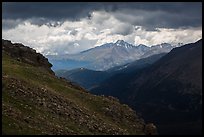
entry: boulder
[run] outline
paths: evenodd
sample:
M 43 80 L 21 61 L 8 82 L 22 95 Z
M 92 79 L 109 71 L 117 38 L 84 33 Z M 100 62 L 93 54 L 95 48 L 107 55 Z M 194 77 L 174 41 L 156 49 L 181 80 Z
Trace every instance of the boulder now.
M 145 125 L 145 134 L 148 135 L 157 135 L 157 130 L 156 126 L 152 123 L 149 123 Z

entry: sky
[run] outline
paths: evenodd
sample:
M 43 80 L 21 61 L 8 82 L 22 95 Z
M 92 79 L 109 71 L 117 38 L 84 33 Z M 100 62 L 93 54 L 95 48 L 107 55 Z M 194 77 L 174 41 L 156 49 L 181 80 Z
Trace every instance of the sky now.
M 173 44 L 180 43 L 185 43 L 183 44 L 194 42 L 202 38 L 202 2 L 143 2 L 65 2 L 43 2 L 3 2 L 2 9 L 2 38 L 5 39 L 20 43 L 35 49 L 44 55 L 56 55 L 77 53 L 110 42 L 115 42 L 118 40 L 124 40 L 129 43 L 136 45 L 143 44 L 149 46 L 164 43 L 169 43 Z

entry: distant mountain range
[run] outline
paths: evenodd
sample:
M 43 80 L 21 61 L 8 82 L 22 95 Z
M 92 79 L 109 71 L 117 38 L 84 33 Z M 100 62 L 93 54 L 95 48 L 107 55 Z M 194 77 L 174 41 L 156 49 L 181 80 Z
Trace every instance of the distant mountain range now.
M 148 57 L 153 55 L 163 53 L 167 53 L 177 46 L 181 46 L 183 44 L 173 45 L 167 43 L 163 43 L 158 45 L 154 45 L 150 47 L 141 44 L 137 46 L 128 43 L 122 40 L 119 40 L 115 43 L 109 43 L 90 49 L 87 50 L 76 54 L 56 55 L 49 55 L 47 56 L 49 60 L 53 65 L 53 70 L 65 69 L 69 70 L 83 67 L 84 68 L 93 70 L 102 71 L 107 70 L 111 68 L 129 63 L 133 61 Z
M 90 90 L 96 86 L 100 85 L 101 83 L 112 76 L 117 74 L 130 73 L 133 71 L 141 69 L 150 65 L 157 61 L 159 59 L 167 53 L 162 53 L 160 54 L 152 55 L 152 56 L 134 61 L 130 63 L 128 63 L 124 65 L 111 68 L 105 71 L 99 71 L 91 70 L 84 68 L 80 68 L 69 70 L 59 70 L 55 71 L 55 73 L 58 77 L 62 77 L 74 82 L 79 85 L 88 90 Z
M 182 46 L 174 49 L 170 52 L 151 65 L 139 70 L 136 69 L 130 73 L 123 74 L 119 73 L 107 79 L 97 87 L 91 89 L 91 92 L 95 94 L 109 95 L 117 97 L 121 102 L 129 104 L 133 108 L 142 114 L 146 120 L 153 121 L 157 124 L 159 133 L 162 134 L 201 134 L 202 128 L 202 40 Z

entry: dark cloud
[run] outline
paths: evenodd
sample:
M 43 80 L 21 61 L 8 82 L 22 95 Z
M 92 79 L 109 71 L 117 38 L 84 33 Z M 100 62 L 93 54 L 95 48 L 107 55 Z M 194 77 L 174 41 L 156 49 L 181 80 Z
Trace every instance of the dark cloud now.
M 124 9 L 120 12 L 117 12 L 113 13 L 115 17 L 121 21 L 133 24 L 133 25 L 137 25 L 142 26 L 148 30 L 153 30 L 156 28 L 183 28 L 194 27 L 198 27 L 202 26 L 202 4 L 200 3 L 183 3 L 183 7 L 181 3 L 178 3 L 178 5 L 170 3 L 163 4 L 165 3 L 159 4 L 153 3 L 152 8 L 149 4 L 144 6 L 142 10 L 142 8 L 136 8 L 135 10 L 129 9 Z M 149 9 L 146 8 L 150 7 L 149 8 Z
M 2 20 L 2 29 L 4 30 L 12 28 L 14 28 L 18 25 L 24 23 L 20 20 L 13 20 L 7 19 L 9 20 Z
M 6 3 L 4 1 L 3 6 L 3 18 L 7 19 L 16 19 L 21 18 L 19 19 L 37 18 L 37 17 L 41 18 L 45 18 L 53 20 L 57 20 L 70 19 L 75 20 L 88 16 L 90 11 L 100 9 L 101 7 L 99 3 L 84 3 L 80 2 L 76 3 L 70 2 L 59 2 L 61 3 L 52 2 L 46 3 L 48 2 L 24 2 Z
M 36 25 L 40 26 L 45 24 L 49 26 L 52 26 L 50 24 L 52 21 L 48 19 L 40 17 L 40 18 L 33 17 L 28 19 L 27 19 L 30 23 Z M 55 23 L 56 23 L 56 22 L 55 21 Z
M 12 20 L 19 19 L 23 20 L 32 18 L 32 22 L 35 24 L 41 25 L 50 21 L 50 20 L 54 21 L 73 20 L 78 20 L 85 17 L 90 18 L 90 12 L 97 10 L 104 10 L 108 12 L 115 13 L 122 13 L 117 15 L 115 15 L 119 20 L 129 22 L 134 25 L 140 25 L 145 27 L 150 30 L 159 27 L 169 28 L 190 27 L 195 27 L 202 26 L 202 2 L 194 2 L 196 3 L 188 2 L 183 3 L 181 2 L 148 2 L 143 3 L 141 2 L 136 2 L 132 3 L 128 2 L 116 2 L 118 3 L 110 2 L 112 3 L 105 2 L 101 3 L 97 2 L 63 2 L 57 3 L 49 2 L 51 3 L 42 2 L 38 3 L 34 2 L 3 2 L 3 6 L 2 15 L 3 19 L 8 19 Z M 135 15 L 141 18 L 134 18 Z M 134 16 L 125 16 L 129 14 Z M 154 12 L 156 14 L 150 14 Z M 136 11 L 140 11 L 139 13 Z

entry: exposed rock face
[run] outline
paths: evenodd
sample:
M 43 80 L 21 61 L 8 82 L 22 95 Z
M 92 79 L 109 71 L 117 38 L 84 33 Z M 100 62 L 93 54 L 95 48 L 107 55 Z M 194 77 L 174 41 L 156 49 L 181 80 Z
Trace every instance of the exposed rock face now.
M 24 44 L 16 43 L 11 43 L 11 41 L 2 39 L 2 52 L 4 52 L 8 54 L 12 57 L 20 61 L 30 64 L 34 66 L 42 67 L 48 70 L 48 71 L 53 74 L 55 73 L 51 70 L 52 64 L 47 61 L 49 60 L 42 55 L 43 54 L 37 53 L 36 54 L 36 50 L 33 49 L 23 45 Z

